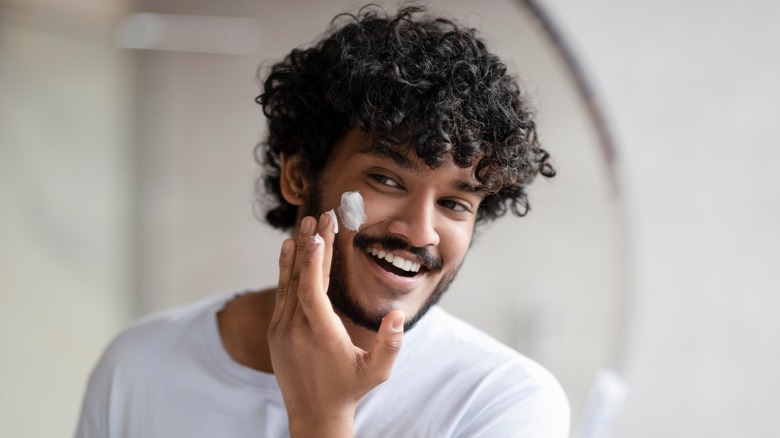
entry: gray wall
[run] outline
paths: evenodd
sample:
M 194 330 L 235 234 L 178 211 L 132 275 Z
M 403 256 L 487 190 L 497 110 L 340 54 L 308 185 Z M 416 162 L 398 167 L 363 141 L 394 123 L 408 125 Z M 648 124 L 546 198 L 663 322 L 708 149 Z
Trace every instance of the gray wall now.
M 631 392 L 615 436 L 628 437 L 766 437 L 780 434 L 775 412 L 780 391 L 780 279 L 777 268 L 780 264 L 780 179 L 776 170 L 780 162 L 780 137 L 775 122 L 780 113 L 780 51 L 776 48 L 780 37 L 780 3 L 771 1 L 715 2 L 693 0 L 652 2 L 546 0 L 547 5 L 584 60 L 605 103 L 620 147 L 620 169 L 629 216 L 632 286 L 625 368 Z
M 776 48 L 780 7 L 768 1 L 742 2 L 741 6 L 700 1 L 640 2 L 547 0 L 543 2 L 572 44 L 592 77 L 618 142 L 617 192 L 610 181 L 592 129 L 566 71 L 534 27 L 505 2 L 442 2 L 457 16 L 487 30 L 496 50 L 511 57 L 538 106 L 543 137 L 562 171 L 553 182 L 539 184 L 531 194 L 537 207 L 528 219 L 501 221 L 478 238 L 457 285 L 445 302 L 449 309 L 549 366 L 567 387 L 577 415 L 597 368 L 616 367 L 631 388 L 615 436 L 645 437 L 774 436 L 780 429 L 771 418 L 780 383 L 774 370 L 780 369 L 778 277 L 769 270 L 780 262 L 780 219 L 777 135 L 769 126 L 778 113 L 780 61 Z M 262 59 L 281 56 L 289 47 L 312 40 L 342 3 L 287 1 L 288 12 L 276 8 L 279 2 L 138 2 L 83 0 L 77 5 L 49 0 L 3 2 L 0 18 L 0 148 L 0 436 L 66 436 L 73 429 L 87 375 L 107 342 L 134 316 L 215 293 L 270 284 L 281 234 L 270 232 L 251 215 L 254 168 L 249 152 L 262 135 L 260 111 L 250 98 L 258 90 L 252 73 Z M 248 56 L 115 49 L 111 34 L 120 17 L 135 10 L 256 17 L 265 42 Z M 505 282 L 507 269 L 519 272 Z

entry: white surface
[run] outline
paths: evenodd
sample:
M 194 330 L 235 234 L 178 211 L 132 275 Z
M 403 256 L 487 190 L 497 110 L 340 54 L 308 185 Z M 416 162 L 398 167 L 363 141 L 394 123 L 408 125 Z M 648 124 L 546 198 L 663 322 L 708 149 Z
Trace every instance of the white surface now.
M 110 33 L 112 23 L 121 13 L 118 1 L 95 1 L 80 12 L 54 2 L 22 0 L 0 3 L 0 238 L 0 436 L 13 438 L 71 436 L 88 373 L 104 346 L 132 315 L 132 172 L 129 133 L 129 62 L 102 38 Z
M 597 373 L 593 384 L 590 389 L 578 423 L 572 433 L 573 438 L 607 438 L 612 436 L 617 421 L 623 409 L 628 392 L 627 384 L 619 374 L 611 369 L 601 369 Z
M 631 391 L 615 437 L 780 437 L 776 411 L 780 382 L 780 278 L 777 268 L 780 264 L 780 177 L 780 133 L 776 121 L 780 113 L 780 50 L 780 3 L 772 1 L 719 2 L 689 0 L 671 2 L 599 0 L 592 1 L 545 0 L 595 81 L 618 137 L 620 171 L 630 214 L 632 296 L 626 347 L 625 374 Z

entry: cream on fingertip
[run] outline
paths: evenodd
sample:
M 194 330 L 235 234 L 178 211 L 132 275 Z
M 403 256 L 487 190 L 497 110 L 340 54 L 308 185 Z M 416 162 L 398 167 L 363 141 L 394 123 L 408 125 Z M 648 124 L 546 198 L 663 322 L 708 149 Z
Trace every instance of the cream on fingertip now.
M 334 210 L 332 209 L 331 209 L 325 212 L 331 217 L 333 225 L 333 228 L 334 234 L 338 234 L 339 228 L 337 216 Z
M 317 233 L 312 236 L 311 237 L 311 242 L 316 245 L 319 245 L 324 243 L 324 239 Z

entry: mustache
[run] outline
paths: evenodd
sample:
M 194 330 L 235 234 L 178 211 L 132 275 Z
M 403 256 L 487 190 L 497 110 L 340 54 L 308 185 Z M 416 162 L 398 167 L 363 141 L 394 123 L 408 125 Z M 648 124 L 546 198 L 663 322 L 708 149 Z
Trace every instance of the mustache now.
M 388 251 L 405 250 L 415 255 L 419 263 L 428 270 L 433 272 L 437 272 L 441 270 L 443 266 L 443 261 L 432 254 L 427 249 L 418 247 L 413 247 L 403 240 L 399 238 L 391 236 L 370 236 L 359 233 L 353 237 L 353 245 L 358 248 L 374 247 L 378 247 Z

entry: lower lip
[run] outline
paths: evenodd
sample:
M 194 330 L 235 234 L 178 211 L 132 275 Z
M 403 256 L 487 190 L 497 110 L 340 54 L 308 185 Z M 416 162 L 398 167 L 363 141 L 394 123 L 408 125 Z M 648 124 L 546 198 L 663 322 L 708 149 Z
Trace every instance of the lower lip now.
M 384 269 L 374 261 L 375 257 L 361 250 L 372 270 L 380 279 L 381 282 L 390 286 L 398 288 L 404 288 L 409 289 L 417 285 L 425 274 L 418 274 L 413 277 L 405 277 L 394 274 Z

